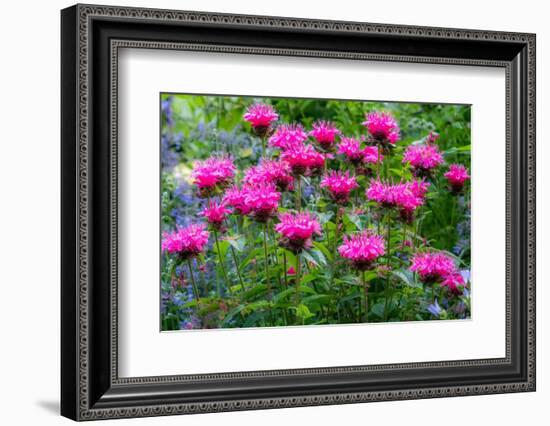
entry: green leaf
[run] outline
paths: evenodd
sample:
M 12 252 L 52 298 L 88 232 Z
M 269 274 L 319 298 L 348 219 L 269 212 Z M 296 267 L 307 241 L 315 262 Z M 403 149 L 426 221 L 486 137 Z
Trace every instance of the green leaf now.
M 222 259 L 224 259 L 230 244 L 229 243 L 227 240 L 222 240 L 220 241 L 219 242 L 219 255 L 218 253 L 218 249 L 216 244 L 214 244 L 214 250 L 219 257 L 220 255 Z
M 245 268 L 250 262 L 252 259 L 256 259 L 258 257 L 263 256 L 263 249 L 257 248 L 252 250 L 251 250 L 247 257 L 243 260 L 240 266 L 241 266 L 241 270 Z
M 362 230 L 362 226 L 360 220 L 360 219 L 357 215 L 349 214 L 345 214 L 343 217 L 343 221 L 344 227 L 347 232 L 353 232 L 357 230 Z
M 386 305 L 382 302 L 383 303 L 377 303 L 372 306 L 370 310 L 370 312 L 377 316 L 378 317 L 383 318 L 384 310 L 384 305 Z
M 313 257 L 308 251 L 303 251 L 301 254 L 306 260 L 312 263 L 316 266 L 320 266 L 319 265 L 318 261 L 314 258 Z
M 228 324 L 235 316 L 243 311 L 246 307 L 246 305 L 239 305 L 227 313 L 221 325 L 223 326 Z
M 313 316 L 314 316 L 306 305 L 302 304 L 299 305 L 299 306 L 295 308 L 296 312 L 296 316 L 303 320 L 302 321 Z
M 259 295 L 267 291 L 267 286 L 264 284 L 258 284 L 253 287 L 253 288 L 246 291 L 243 297 L 247 300 Z
M 301 285 L 304 285 L 318 278 L 318 276 L 317 274 L 309 273 L 301 277 L 300 282 Z
M 322 252 L 326 259 L 328 259 L 330 262 L 332 259 L 332 255 L 324 243 L 320 242 L 314 242 L 313 245 L 315 248 Z
M 318 294 L 316 295 L 308 296 L 302 299 L 303 304 L 328 304 L 332 301 L 332 297 L 328 295 L 322 294 Z
M 271 303 L 266 300 L 260 300 L 246 305 L 243 310 L 248 313 L 251 313 L 255 311 L 263 309 L 267 309 L 270 305 L 270 304 Z
M 262 319 L 266 317 L 266 312 L 264 311 L 257 311 L 246 317 L 245 321 L 242 326 L 243 327 L 250 327 L 260 325 L 257 323 L 261 322 Z
M 296 292 L 295 288 L 288 288 L 288 289 L 281 291 L 274 295 L 273 299 L 274 303 L 279 303 L 284 301 L 287 297 L 296 293 Z
M 311 255 L 318 261 L 316 262 L 322 266 L 326 266 L 327 265 L 327 261 L 322 251 L 321 251 L 317 249 L 313 249 L 311 250 L 310 251 Z
M 227 238 L 226 240 L 233 248 L 239 252 L 242 252 L 245 246 L 245 242 L 244 238 L 240 238 L 239 236 L 234 236 L 236 237 Z
M 422 286 L 414 281 L 413 273 L 410 271 L 404 271 L 394 270 L 390 273 L 395 276 L 408 286 L 416 288 L 422 287 Z

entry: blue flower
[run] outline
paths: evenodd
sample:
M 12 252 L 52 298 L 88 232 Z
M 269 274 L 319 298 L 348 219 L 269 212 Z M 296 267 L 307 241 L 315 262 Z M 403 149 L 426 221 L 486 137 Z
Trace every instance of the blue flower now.
M 173 100 L 172 96 L 168 96 L 168 97 L 162 100 L 161 103 L 161 111 L 165 118 L 166 123 L 169 127 L 173 125 L 173 119 L 172 100 Z
M 470 280 L 470 270 L 464 269 L 465 270 L 460 270 L 460 273 L 465 283 L 468 283 Z
M 436 299 L 433 304 L 431 304 L 427 306 L 427 310 L 433 315 L 437 317 L 439 317 L 441 313 L 442 310 L 438 303 L 437 299 Z

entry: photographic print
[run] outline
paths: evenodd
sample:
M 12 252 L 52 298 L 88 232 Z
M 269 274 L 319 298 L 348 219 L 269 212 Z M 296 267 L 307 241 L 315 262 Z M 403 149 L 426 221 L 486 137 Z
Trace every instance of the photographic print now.
M 470 278 L 470 109 L 469 105 L 162 93 L 160 99 L 161 222 L 160 227 L 160 323 L 162 331 L 201 329 L 302 326 L 470 319 L 472 284 Z

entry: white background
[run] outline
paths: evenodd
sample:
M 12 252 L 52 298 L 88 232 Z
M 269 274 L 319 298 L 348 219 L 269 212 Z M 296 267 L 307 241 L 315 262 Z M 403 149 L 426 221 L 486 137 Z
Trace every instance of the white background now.
M 0 317 L 2 344 L 0 355 L 1 422 L 8 425 L 31 424 L 49 425 L 70 423 L 58 416 L 59 372 L 59 31 L 59 9 L 72 3 L 64 1 L 52 0 L 47 2 L 29 1 L 3 3 L 1 32 L 2 62 L 0 85 L 0 188 L 2 199 L 0 227 Z M 548 90 L 550 29 L 547 25 L 548 12 L 540 0 L 482 2 L 470 0 L 457 2 L 390 0 L 383 2 L 363 2 L 348 0 L 333 2 L 277 0 L 273 2 L 208 0 L 152 0 L 114 1 L 103 0 L 107 4 L 124 4 L 138 6 L 365 21 L 376 22 L 534 32 L 538 34 L 537 43 L 538 165 L 538 302 L 538 391 L 534 393 L 413 401 L 203 415 L 199 416 L 109 421 L 101 424 L 149 424 L 228 425 L 333 424 L 346 422 L 355 423 L 424 425 L 428 422 L 450 425 L 477 424 L 488 420 L 497 425 L 546 424 L 550 397 L 550 375 L 548 346 L 550 330 L 550 315 L 544 305 L 550 293 L 547 288 L 549 276 L 546 266 L 550 253 L 547 243 L 550 231 L 546 218 L 550 215 L 549 185 L 550 171 L 545 163 L 550 154 L 547 142 L 550 134 L 542 118 L 550 116 L 550 94 Z
M 119 215 L 119 374 L 124 377 L 245 371 L 465 359 L 497 358 L 505 356 L 505 181 L 505 74 L 502 68 L 472 67 L 422 64 L 380 63 L 310 58 L 231 55 L 214 53 L 124 49 L 119 55 L 119 182 L 120 188 Z M 472 259 L 473 307 L 471 320 L 381 324 L 263 328 L 158 333 L 158 261 L 159 185 L 158 114 L 159 91 L 290 96 L 472 104 Z M 220 358 L 218 348 L 232 348 Z M 180 357 L 165 357 L 166 353 L 186 354 Z M 329 80 L 335 82 L 327 86 L 318 83 Z

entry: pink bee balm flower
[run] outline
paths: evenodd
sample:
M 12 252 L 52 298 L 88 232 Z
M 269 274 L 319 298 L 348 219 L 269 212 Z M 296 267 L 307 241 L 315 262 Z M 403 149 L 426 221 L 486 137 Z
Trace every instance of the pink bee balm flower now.
M 373 140 L 377 142 L 381 142 L 385 145 L 394 145 L 400 139 L 400 130 L 397 122 L 391 114 L 383 112 L 372 112 L 366 115 L 366 120 L 362 123 L 366 128 Z
M 314 137 L 320 146 L 322 148 L 327 151 L 331 150 L 335 141 L 336 136 L 342 134 L 336 127 L 333 123 L 326 121 L 321 120 L 316 122 L 312 124 L 313 130 L 308 133 Z
M 354 268 L 362 271 L 373 268 L 373 263 L 376 259 L 385 254 L 384 242 L 384 238 L 367 230 L 361 233 L 348 236 L 345 235 L 343 239 L 343 244 L 338 247 L 338 251 L 341 256 L 346 259 L 349 260 Z
M 275 227 L 275 231 L 281 234 L 280 245 L 296 253 L 302 250 L 302 249 L 311 247 L 312 243 L 312 239 L 314 235 L 321 236 L 321 227 L 315 216 L 308 212 L 292 214 L 287 212 L 280 215 L 279 218 L 280 222 Z
M 243 180 L 246 185 L 255 185 L 261 183 L 274 183 L 280 191 L 284 191 L 288 189 L 292 189 L 292 184 L 294 179 L 291 173 L 291 169 L 289 164 L 283 161 L 279 161 L 263 160 L 259 166 L 252 167 L 245 172 L 245 175 Z
M 319 153 L 310 145 L 298 145 L 285 150 L 282 154 L 280 159 L 289 164 L 293 174 L 296 176 L 305 175 L 309 173 L 317 171 L 324 166 L 325 157 L 323 154 Z
M 210 225 L 216 230 L 220 230 L 223 223 L 226 217 L 231 211 L 225 207 L 227 206 L 223 202 L 219 203 L 215 201 L 210 201 L 208 205 L 200 214 L 205 217 Z
M 288 267 L 287 274 L 290 275 L 295 275 L 296 273 L 296 271 L 294 267 L 292 265 L 289 269 Z
M 327 188 L 333 201 L 338 204 L 346 204 L 349 200 L 350 192 L 358 186 L 355 176 L 350 176 L 348 170 L 345 173 L 337 171 L 331 171 L 321 179 L 320 187 Z
M 355 165 L 360 164 L 363 160 L 365 155 L 365 151 L 361 147 L 361 142 L 355 138 L 349 137 L 342 137 L 340 143 L 338 147 L 338 154 L 343 154 L 349 162 Z
M 443 253 L 431 252 L 419 253 L 413 256 L 410 270 L 418 273 L 421 281 L 428 283 L 442 282 L 447 276 L 456 272 L 456 267 L 453 259 Z
M 216 188 L 223 189 L 230 184 L 234 177 L 236 168 L 232 160 L 227 157 L 211 157 L 204 161 L 197 161 L 194 165 L 192 173 L 193 182 L 198 188 L 200 196 L 208 196 L 213 194 Z
M 293 189 L 293 181 L 294 179 L 291 173 L 291 168 L 289 164 L 283 161 L 265 161 L 261 164 L 265 171 L 267 177 L 269 181 L 275 184 L 280 191 L 290 190 Z
M 332 155 L 328 153 L 326 154 L 321 153 L 314 150 L 310 155 L 309 176 L 319 176 L 323 171 L 325 164 L 326 158 L 332 158 Z
M 466 179 L 467 181 L 470 177 L 467 170 L 463 165 L 457 164 L 451 164 L 448 171 L 444 175 L 447 179 L 451 187 L 452 192 L 456 194 L 461 193 L 463 189 Z
M 418 144 L 416 145 L 409 145 L 405 151 L 402 162 L 404 164 L 409 163 L 415 174 L 421 176 L 429 175 L 430 171 L 443 163 L 443 157 L 436 144 Z
M 161 247 L 164 252 L 176 255 L 183 260 L 186 260 L 196 256 L 201 253 L 208 242 L 209 234 L 205 229 L 205 224 L 193 224 L 183 228 L 178 228 L 172 232 L 164 232 Z
M 396 206 L 398 193 L 395 186 L 377 179 L 372 179 L 370 184 L 366 191 L 366 195 L 368 199 L 376 202 L 382 206 L 388 208 Z
M 422 179 L 423 180 L 412 180 L 409 184 L 410 189 L 415 196 L 420 198 L 424 197 L 427 192 L 429 187 L 430 187 L 430 183 Z
M 258 103 L 250 106 L 249 107 L 246 112 L 243 116 L 244 120 L 250 123 L 253 129 L 257 136 L 263 137 L 267 134 L 270 127 L 272 123 L 278 119 L 278 115 L 275 111 L 272 106 L 265 104 Z
M 308 136 L 303 127 L 299 124 L 283 124 L 278 127 L 273 135 L 269 139 L 269 146 L 279 148 L 285 150 L 303 145 Z
M 453 272 L 445 277 L 445 279 L 439 284 L 443 287 L 446 287 L 452 294 L 457 295 L 462 294 L 465 284 L 464 279 L 459 272 Z
M 383 156 L 381 152 L 380 151 L 378 146 L 368 146 L 364 148 L 363 153 L 364 157 L 363 158 L 363 162 L 367 164 L 374 164 L 381 163 L 383 160 Z
M 233 207 L 235 213 L 242 215 L 247 215 L 250 211 L 250 207 L 246 204 L 245 199 L 245 190 L 240 190 L 237 186 L 233 186 L 226 191 L 223 198 L 223 202 L 225 205 Z
M 247 186 L 243 188 L 244 196 L 244 203 L 249 209 L 248 215 L 258 222 L 266 222 L 275 215 L 278 208 L 278 205 L 281 195 L 273 184 L 264 183 L 253 186 Z
M 401 219 L 408 223 L 412 223 L 415 210 L 424 203 L 424 197 L 430 184 L 424 181 L 414 180 L 410 182 L 401 183 L 395 186 L 395 205 L 400 208 L 400 215 Z

